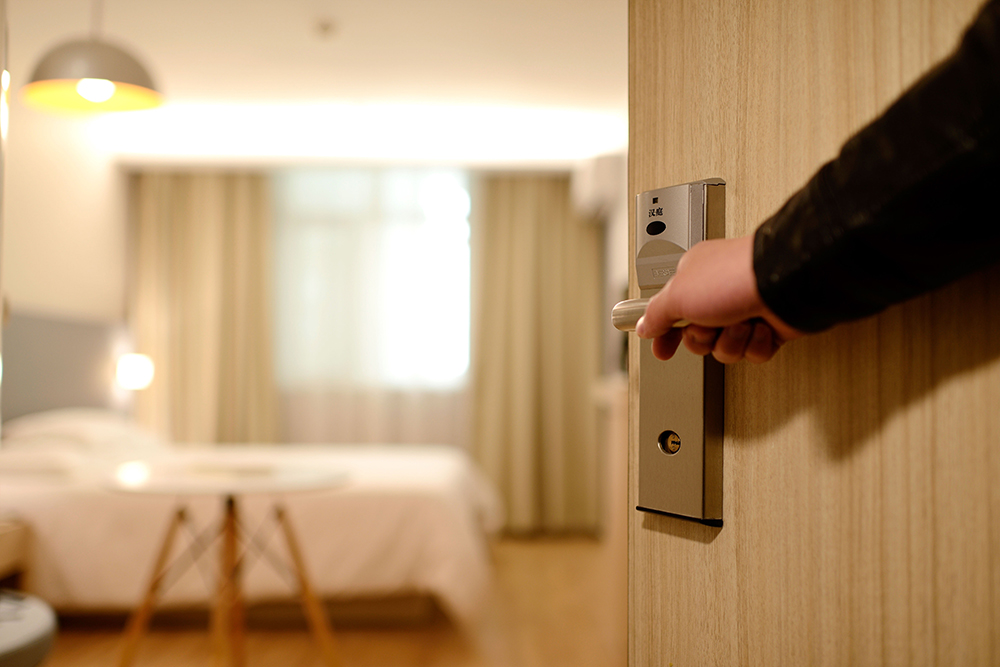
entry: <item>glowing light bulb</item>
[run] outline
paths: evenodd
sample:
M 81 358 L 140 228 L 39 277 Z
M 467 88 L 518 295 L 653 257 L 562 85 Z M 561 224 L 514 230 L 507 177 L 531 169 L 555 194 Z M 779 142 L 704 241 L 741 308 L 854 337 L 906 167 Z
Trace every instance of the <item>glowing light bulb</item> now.
M 147 388 L 152 382 L 154 374 L 154 363 L 148 356 L 141 354 L 125 354 L 120 357 L 117 363 L 116 378 L 119 385 L 128 390 L 139 390 Z
M 10 87 L 10 80 L 11 80 L 9 71 L 3 70 L 2 74 L 0 74 L 0 88 L 4 92 L 8 91 Z
M 97 103 L 101 103 L 107 101 L 114 95 L 116 88 L 115 84 L 111 81 L 106 79 L 99 79 L 85 78 L 79 80 L 76 86 L 76 90 L 79 95 L 90 102 Z
M 132 488 L 141 486 L 149 480 L 151 473 L 149 465 L 142 461 L 130 461 L 117 466 L 115 473 L 116 479 L 124 486 Z

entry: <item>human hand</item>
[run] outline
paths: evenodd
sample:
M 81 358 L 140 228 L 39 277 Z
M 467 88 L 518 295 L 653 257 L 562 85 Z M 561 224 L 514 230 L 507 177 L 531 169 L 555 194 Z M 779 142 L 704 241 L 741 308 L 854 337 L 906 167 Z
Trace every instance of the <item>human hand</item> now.
M 641 338 L 654 338 L 652 347 L 655 357 L 664 360 L 672 358 L 682 340 L 689 350 L 702 356 L 711 354 L 722 363 L 734 363 L 744 358 L 757 363 L 771 359 L 783 343 L 804 335 L 780 320 L 763 302 L 758 291 L 752 262 L 753 236 L 739 238 L 705 241 L 695 245 L 681 258 L 675 275 L 650 301 L 645 313 L 636 326 L 636 332 Z M 672 328 L 673 324 L 683 319 L 690 321 L 689 325 L 682 328 Z

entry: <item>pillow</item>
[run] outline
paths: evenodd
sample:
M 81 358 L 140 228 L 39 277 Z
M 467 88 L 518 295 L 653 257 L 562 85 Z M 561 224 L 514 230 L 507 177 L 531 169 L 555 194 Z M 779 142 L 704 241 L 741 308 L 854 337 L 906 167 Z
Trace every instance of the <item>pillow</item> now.
M 4 423 L 1 432 L 3 448 L 21 447 L 73 449 L 93 452 L 111 449 L 145 449 L 162 447 L 164 443 L 159 437 L 137 425 L 128 417 L 110 410 L 83 408 L 71 408 L 40 412 L 16 418 Z
M 0 474 L 26 475 L 65 475 L 73 473 L 79 469 L 83 460 L 79 453 L 71 451 L 48 450 L 44 449 L 38 451 L 26 448 L 19 448 L 8 450 L 0 450 Z

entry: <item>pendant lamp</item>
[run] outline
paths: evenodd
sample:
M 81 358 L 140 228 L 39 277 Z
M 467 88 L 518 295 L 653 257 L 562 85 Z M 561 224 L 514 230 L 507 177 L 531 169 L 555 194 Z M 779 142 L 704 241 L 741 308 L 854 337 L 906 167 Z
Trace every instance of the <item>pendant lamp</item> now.
M 99 0 L 94 1 L 94 22 L 91 38 L 74 40 L 60 44 L 44 55 L 36 67 L 30 81 L 21 91 L 22 99 L 29 105 L 43 110 L 70 113 L 136 110 L 152 108 L 162 104 L 162 96 L 156 89 L 148 72 L 134 57 L 124 50 L 101 39 L 99 33 L 101 9 Z

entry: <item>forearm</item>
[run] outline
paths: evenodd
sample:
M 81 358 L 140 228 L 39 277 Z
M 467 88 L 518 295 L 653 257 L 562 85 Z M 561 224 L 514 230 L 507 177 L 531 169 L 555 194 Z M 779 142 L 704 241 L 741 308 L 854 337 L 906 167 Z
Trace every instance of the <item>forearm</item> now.
M 1000 221 L 991 194 L 1000 178 L 998 128 L 1000 124 L 1000 0 L 988 4 L 965 36 L 959 49 L 910 89 L 880 117 L 857 134 L 843 148 L 839 156 L 825 166 L 771 218 L 756 231 L 754 243 L 754 270 L 761 298 L 776 315 L 796 329 L 816 332 L 840 322 L 871 315 L 890 305 L 934 288 L 1000 259 Z

